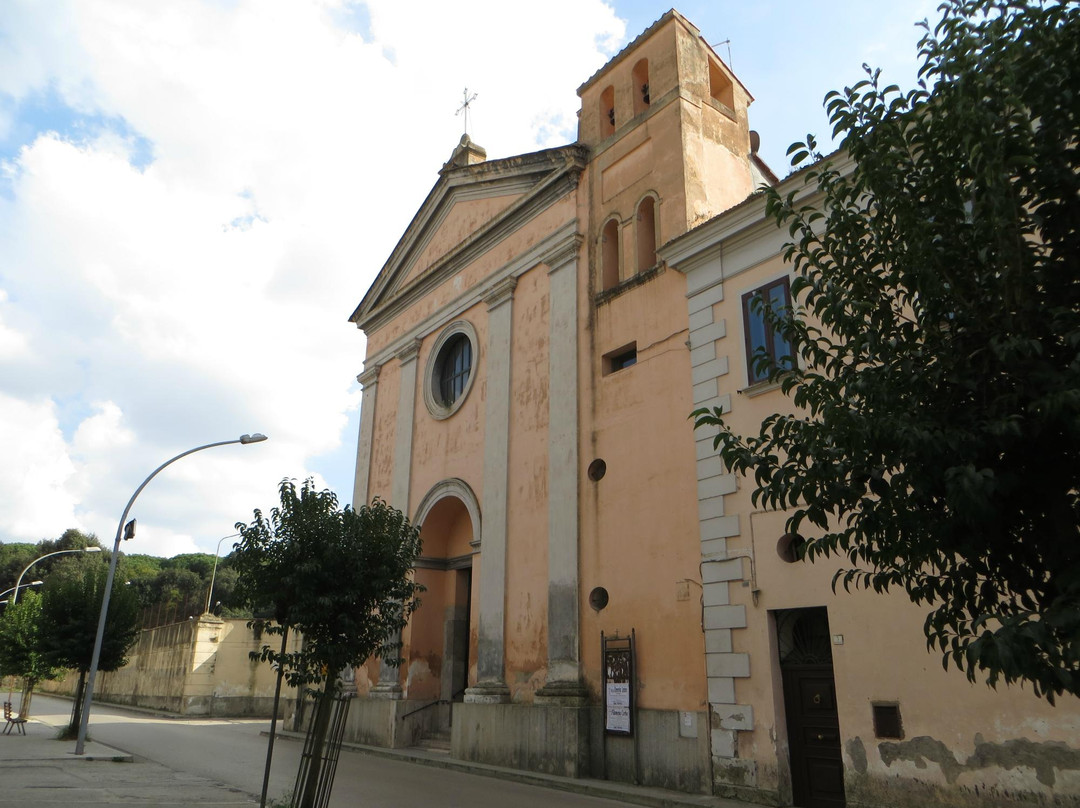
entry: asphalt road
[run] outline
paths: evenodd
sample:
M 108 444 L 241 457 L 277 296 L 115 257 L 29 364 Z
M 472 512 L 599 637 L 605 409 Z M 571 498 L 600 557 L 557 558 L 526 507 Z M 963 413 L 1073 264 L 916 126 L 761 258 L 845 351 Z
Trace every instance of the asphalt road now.
M 163 718 L 95 703 L 91 720 L 91 735 L 98 741 L 180 772 L 202 776 L 255 795 L 260 794 L 268 739 L 260 734 L 269 729 L 269 720 Z M 477 775 L 381 758 L 344 749 L 341 753 L 330 804 L 332 808 L 430 808 L 437 805 L 446 808 L 548 808 L 555 805 L 571 808 L 615 808 L 629 803 L 579 795 Z M 277 738 L 268 797 L 281 799 L 293 787 L 301 750 L 300 742 Z M 71 701 L 37 694 L 31 709 L 34 716 L 60 725 L 70 716 Z

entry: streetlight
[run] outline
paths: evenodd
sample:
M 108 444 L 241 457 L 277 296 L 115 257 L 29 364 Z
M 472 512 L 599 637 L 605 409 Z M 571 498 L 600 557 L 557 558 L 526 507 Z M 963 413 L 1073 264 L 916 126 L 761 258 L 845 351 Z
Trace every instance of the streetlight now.
M 102 548 L 98 546 L 87 546 L 89 547 L 55 551 L 41 556 L 33 560 L 23 569 L 18 577 L 11 600 L 11 606 L 17 602 L 18 591 L 21 586 L 23 577 L 32 566 L 41 560 L 61 554 L 80 553 L 94 553 L 101 552 Z
M 218 565 L 221 544 L 224 540 L 242 535 L 239 533 L 234 533 L 219 539 L 215 552 L 215 558 L 212 575 L 207 597 L 206 606 L 204 612 L 209 613 L 212 599 L 212 593 L 216 577 L 216 569 Z
M 118 526 L 104 591 L 90 667 L 87 680 L 85 697 L 76 744 L 75 754 L 80 755 L 84 753 L 90 710 L 92 704 L 93 690 L 100 658 L 107 614 L 119 551 L 120 542 L 124 537 L 126 520 L 134 501 L 150 481 L 166 467 L 180 459 L 196 452 L 211 448 L 238 443 L 244 445 L 261 442 L 267 440 L 267 436 L 260 433 L 242 435 L 237 439 L 201 445 L 176 455 L 155 469 L 138 487 L 129 500 L 120 519 Z
M 15 592 L 20 588 L 28 588 L 43 585 L 43 581 L 37 580 L 29 583 L 10 588 L 0 593 L 0 598 L 9 593 Z M 7 601 L 3 599 L 0 603 L 7 603 Z M 15 599 L 13 596 L 12 600 L 14 603 Z

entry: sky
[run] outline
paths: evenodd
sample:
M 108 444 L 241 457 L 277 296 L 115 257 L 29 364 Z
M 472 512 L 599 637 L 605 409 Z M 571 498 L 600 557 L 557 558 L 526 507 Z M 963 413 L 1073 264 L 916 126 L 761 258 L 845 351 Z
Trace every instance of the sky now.
M 269 441 L 202 450 L 164 469 L 136 500 L 137 535 L 122 550 L 161 556 L 213 551 L 254 509 L 274 506 L 279 480 L 311 478 L 351 502 L 365 341 L 348 318 L 435 181 L 463 131 L 459 108 L 465 89 L 474 94 L 468 132 L 495 159 L 575 141 L 577 87 L 669 8 L 663 3 L 548 0 L 541 6 L 485 0 L 468 4 L 399 0 L 0 0 L 0 542 L 39 541 L 76 526 L 110 544 L 125 504 L 144 478 L 167 459 L 194 447 L 261 431 Z M 919 19 L 935 19 L 937 0 L 860 1 L 696 0 L 678 6 L 754 95 L 749 124 L 761 134 L 761 154 L 779 176 L 787 174 L 786 147 L 813 132 L 827 151 L 830 129 L 821 105 L 825 93 L 860 80 L 865 62 L 905 89 L 915 85 Z

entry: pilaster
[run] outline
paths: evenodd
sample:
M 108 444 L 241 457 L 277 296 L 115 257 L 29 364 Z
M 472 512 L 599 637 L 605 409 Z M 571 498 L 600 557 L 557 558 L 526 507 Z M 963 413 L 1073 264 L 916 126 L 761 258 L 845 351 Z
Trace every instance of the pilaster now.
M 578 314 L 578 245 L 576 241 L 549 257 L 549 368 L 548 391 L 549 412 L 548 479 L 549 526 L 548 547 L 549 586 L 548 593 L 548 660 L 547 683 L 537 694 L 538 703 L 572 704 L 583 703 L 585 692 L 581 677 L 579 646 L 578 560 L 579 524 Z
M 486 408 L 485 413 L 483 499 L 485 516 L 480 573 L 477 662 L 477 685 L 466 690 L 465 701 L 472 703 L 497 703 L 510 701 L 510 693 L 505 681 L 505 616 L 507 511 L 511 378 L 512 311 L 513 291 L 518 281 L 508 278 L 496 286 L 485 299 L 488 307 L 488 342 L 486 352 Z
M 411 462 L 414 418 L 416 396 L 417 358 L 421 342 L 418 338 L 398 352 L 396 357 L 400 363 L 400 383 L 395 434 L 394 461 L 391 488 L 391 505 L 407 514 L 409 513 L 409 496 L 411 477 Z M 369 694 L 371 698 L 398 699 L 402 698 L 402 689 L 399 680 L 399 669 L 380 659 L 379 681 Z M 400 632 L 394 640 L 400 643 Z
M 357 380 L 362 386 L 362 397 L 360 413 L 360 423 L 353 496 L 352 503 L 355 508 L 370 502 L 369 480 L 371 460 L 377 389 L 377 382 L 380 366 L 376 365 L 358 375 Z
M 395 439 L 394 459 L 391 494 L 391 505 L 407 514 L 409 513 L 409 496 L 414 416 L 416 396 L 417 358 L 421 342 L 417 338 L 396 354 L 400 365 L 400 382 Z

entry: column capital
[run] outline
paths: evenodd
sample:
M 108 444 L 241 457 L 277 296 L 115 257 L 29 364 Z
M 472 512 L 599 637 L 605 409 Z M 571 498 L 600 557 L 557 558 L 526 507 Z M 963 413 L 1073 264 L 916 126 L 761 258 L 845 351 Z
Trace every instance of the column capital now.
M 421 341 L 420 339 L 414 339 L 409 342 L 396 353 L 396 357 L 403 365 L 415 360 L 419 352 Z
M 375 385 L 382 365 L 377 364 L 369 368 L 366 369 L 356 377 L 358 382 L 364 387 L 369 387 Z
M 517 278 L 513 277 L 508 277 L 498 283 L 482 298 L 487 305 L 489 311 L 494 309 L 506 302 L 512 300 L 514 290 L 517 284 Z
M 554 273 L 573 263 L 579 255 L 581 245 L 584 241 L 584 236 L 576 232 L 569 238 L 563 241 L 541 256 L 540 260 L 549 267 L 549 274 Z

